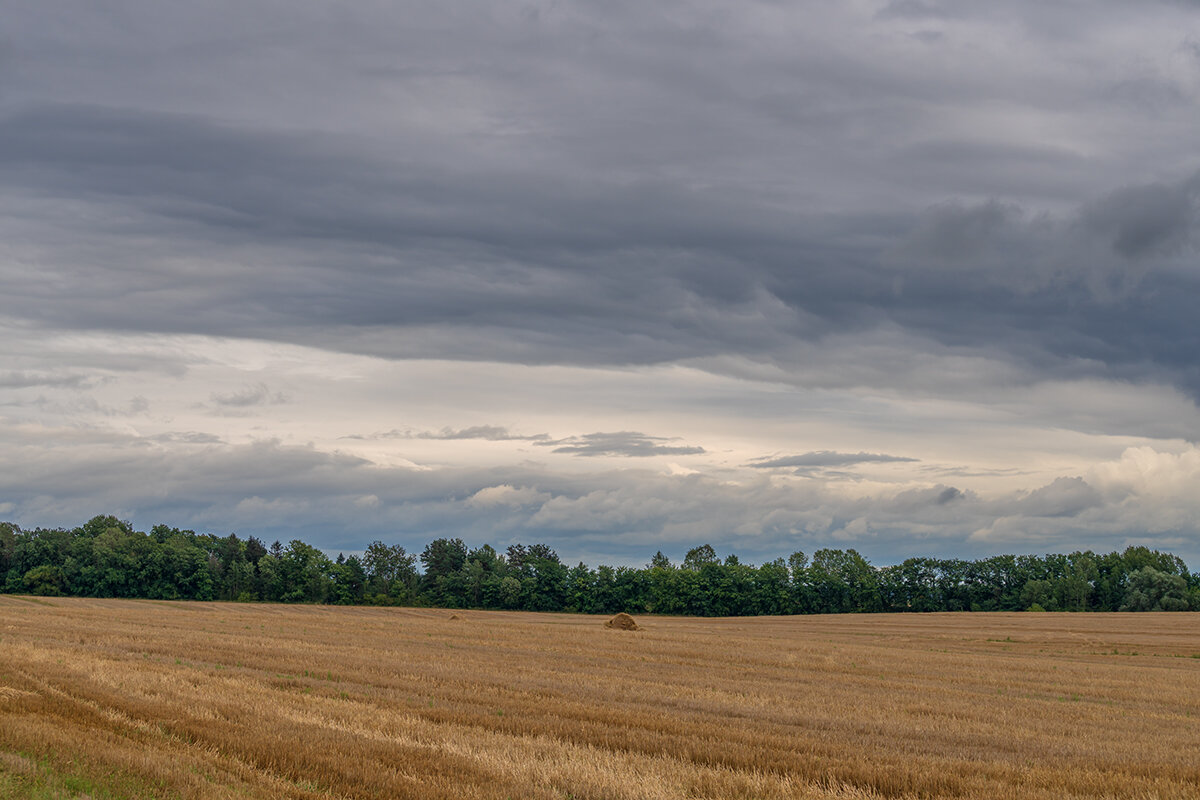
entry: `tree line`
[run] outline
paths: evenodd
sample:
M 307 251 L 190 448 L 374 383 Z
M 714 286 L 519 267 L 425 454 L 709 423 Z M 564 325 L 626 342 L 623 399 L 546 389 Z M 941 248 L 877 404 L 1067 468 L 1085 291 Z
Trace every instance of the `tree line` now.
M 597 613 L 625 612 L 713 616 L 867 612 L 991 611 L 1200 611 L 1200 576 L 1191 574 L 1180 557 L 1143 547 L 1130 547 L 1121 552 L 994 556 L 977 560 L 912 558 L 896 565 L 875 567 L 853 549 L 819 549 L 810 557 L 800 552 L 756 566 L 729 555 L 722 560 L 709 544 L 693 547 L 679 565 L 658 551 L 645 567 L 567 566 L 547 544 L 511 545 L 502 554 L 487 544 L 471 549 L 459 538 L 436 538 L 418 554 L 376 540 L 361 555 L 331 557 L 299 540 L 267 546 L 256 537 L 216 536 L 156 524 L 147 534 L 112 516 L 97 516 L 75 529 L 26 529 L 0 522 L 0 592 L 19 594 L 300 603 L 400 605 Z

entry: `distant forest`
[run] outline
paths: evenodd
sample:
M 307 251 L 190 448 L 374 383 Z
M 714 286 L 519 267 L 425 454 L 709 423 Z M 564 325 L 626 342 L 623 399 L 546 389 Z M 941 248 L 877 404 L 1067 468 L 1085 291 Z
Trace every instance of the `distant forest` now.
M 157 525 L 147 534 L 112 516 L 97 516 L 76 529 L 26 529 L 0 522 L 0 589 L 5 593 L 99 597 L 395 605 L 600 613 L 624 612 L 710 616 L 872 612 L 991 611 L 1200 611 L 1200 581 L 1176 555 L 1134 546 L 1122 552 L 995 556 L 978 560 L 911 558 L 895 566 L 874 567 L 853 549 L 819 549 L 810 558 L 801 552 L 756 566 L 730 555 L 721 560 L 710 545 L 695 546 L 678 565 L 659 552 L 643 568 L 568 566 L 545 544 L 509 546 L 502 554 L 487 544 L 470 550 L 461 539 L 438 538 L 418 554 L 376 541 L 361 556 L 331 558 L 301 540 L 267 545 L 255 538 L 224 537 Z

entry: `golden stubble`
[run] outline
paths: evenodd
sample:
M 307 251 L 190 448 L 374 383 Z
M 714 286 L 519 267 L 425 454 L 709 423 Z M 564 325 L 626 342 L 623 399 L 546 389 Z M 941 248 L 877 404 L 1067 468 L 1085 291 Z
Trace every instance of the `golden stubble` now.
M 601 617 L 524 613 L 427 610 L 0 597 L 0 774 L 27 788 L 30 774 L 84 773 L 116 795 L 198 798 L 816 798 L 951 797 L 973 798 L 1200 798 L 1200 616 L 1189 614 L 990 614 L 856 615 L 738 619 L 638 617 L 641 631 L 607 630 Z

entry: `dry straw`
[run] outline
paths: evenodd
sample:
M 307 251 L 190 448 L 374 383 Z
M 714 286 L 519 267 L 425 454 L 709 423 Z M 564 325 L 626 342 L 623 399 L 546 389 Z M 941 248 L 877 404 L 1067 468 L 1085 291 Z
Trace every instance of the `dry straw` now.
M 633 617 L 627 613 L 621 612 L 612 617 L 603 624 L 607 628 L 628 631 L 636 631 L 641 629 Z
M 448 625 L 445 611 L 57 599 L 38 604 L 0 596 L 0 798 L 93 796 L 183 798 L 504 798 L 620 800 L 835 798 L 1197 798 L 1200 787 L 1200 615 L 966 614 L 720 619 L 653 618 L 653 636 L 605 635 L 603 617 L 475 611 L 468 625 Z

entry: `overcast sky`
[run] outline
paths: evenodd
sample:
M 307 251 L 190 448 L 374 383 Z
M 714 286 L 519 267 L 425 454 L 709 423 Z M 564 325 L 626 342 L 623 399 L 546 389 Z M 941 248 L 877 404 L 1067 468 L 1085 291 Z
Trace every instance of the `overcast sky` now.
M 0 6 L 0 517 L 25 526 L 73 526 L 99 513 L 211 532 L 308 541 L 334 553 L 380 539 L 418 550 L 435 536 L 461 536 L 471 545 L 547 542 L 568 561 L 642 564 L 659 548 L 675 559 L 704 541 L 755 562 L 821 547 L 854 547 L 879 565 L 914 555 L 961 556 L 1154 546 L 1200 566 L 1200 148 L 1200 6 L 1193 2 L 965 1 L 482 3 L 64 0 Z

